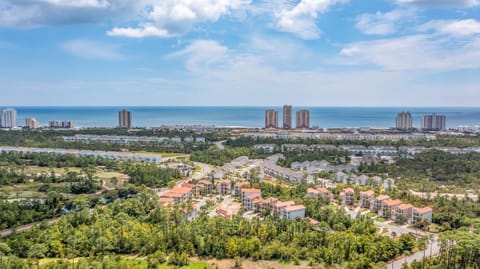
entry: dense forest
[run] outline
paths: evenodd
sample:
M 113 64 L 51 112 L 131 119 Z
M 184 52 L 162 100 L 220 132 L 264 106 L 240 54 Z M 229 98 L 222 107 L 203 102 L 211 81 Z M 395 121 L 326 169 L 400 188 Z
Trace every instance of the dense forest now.
M 473 183 L 480 184 L 480 153 L 453 154 L 438 150 L 433 150 L 416 154 L 412 157 L 406 156 L 399 156 L 396 163 L 391 165 L 386 164 L 366 165 L 359 166 L 359 171 L 363 173 L 386 173 L 392 176 L 399 177 L 417 179 L 429 179 L 446 183 L 461 184 L 469 184 Z
M 252 159 L 260 159 L 265 158 L 271 155 L 271 154 L 262 150 L 257 150 L 250 147 L 241 147 L 235 148 L 227 147 L 224 149 L 218 149 L 218 147 L 211 147 L 206 150 L 193 152 L 190 157 L 191 160 L 194 161 L 220 166 L 224 164 L 229 162 L 234 159 L 241 156 L 246 156 Z
M 404 243 L 413 241 L 406 235 L 398 241 L 378 234 L 371 220 L 364 218 L 352 220 L 348 217 L 337 217 L 334 225 L 330 225 L 328 220 L 332 212 L 315 212 L 315 207 L 311 208 L 311 214 L 316 216 L 324 229 L 317 229 L 307 222 L 268 217 L 263 220 L 258 219 L 248 220 L 238 216 L 230 220 L 218 217 L 210 218 L 205 215 L 190 222 L 186 221 L 180 209 L 171 211 L 156 206 L 156 197 L 147 191 L 126 200 L 118 200 L 106 207 L 98 207 L 91 213 L 85 208 L 62 217 L 60 221 L 53 225 L 16 234 L 1 240 L 9 254 L 24 258 L 36 259 L 44 257 L 67 258 L 71 257 L 102 256 L 112 254 L 134 254 L 159 257 L 155 262 L 179 262 L 179 257 L 189 257 L 193 256 L 223 258 L 245 257 L 254 259 L 292 261 L 307 260 L 314 264 L 343 264 L 351 268 L 368 268 L 379 262 L 385 262 L 406 251 L 410 251 L 415 245 Z M 334 211 L 340 216 L 346 214 L 341 211 Z
M 325 149 L 327 150 L 305 151 L 289 151 L 283 153 L 284 157 L 277 162 L 278 165 L 285 167 L 290 167 L 293 162 L 315 161 L 318 160 L 325 160 L 334 165 L 339 164 L 349 163 L 350 159 L 350 155 L 348 151 L 333 149 Z

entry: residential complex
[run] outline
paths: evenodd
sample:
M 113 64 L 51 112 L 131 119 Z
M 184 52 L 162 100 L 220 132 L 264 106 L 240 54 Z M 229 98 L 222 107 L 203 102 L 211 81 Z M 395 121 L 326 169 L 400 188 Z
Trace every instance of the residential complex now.
M 126 110 L 123 110 L 119 112 L 119 128 L 125 128 L 130 129 L 132 126 L 132 117 L 131 112 Z
M 310 114 L 309 110 L 300 110 L 296 112 L 296 128 L 299 129 L 309 129 L 310 127 Z
M 38 129 L 40 125 L 39 126 L 39 121 L 37 119 L 29 117 L 25 118 L 25 127 L 29 129 Z
M 271 128 L 278 128 L 278 112 L 272 109 L 265 111 L 265 127 L 266 129 Z
M 431 115 L 423 115 L 421 121 L 421 126 L 422 130 L 429 131 L 441 131 L 446 130 L 446 116 L 444 115 L 438 115 L 434 113 Z
M 12 128 L 17 127 L 17 112 L 16 110 L 11 108 L 7 108 L 0 111 L 0 127 L 3 128 Z
M 401 112 L 400 114 L 399 112 L 396 118 L 396 129 L 401 130 L 411 130 L 413 127 L 413 121 L 412 116 L 410 112 Z
M 130 160 L 136 162 L 141 162 L 160 163 L 162 159 L 161 155 L 152 153 L 150 154 L 123 152 L 103 151 L 83 150 L 70 149 L 48 148 L 19 147 L 0 146 L 0 152 L 14 152 L 37 153 L 66 154 L 72 154 L 78 156 L 88 156 L 106 158 L 106 159 L 123 160 L 123 161 Z
M 292 106 L 290 105 L 284 105 L 283 108 L 283 129 L 291 129 L 292 127 Z

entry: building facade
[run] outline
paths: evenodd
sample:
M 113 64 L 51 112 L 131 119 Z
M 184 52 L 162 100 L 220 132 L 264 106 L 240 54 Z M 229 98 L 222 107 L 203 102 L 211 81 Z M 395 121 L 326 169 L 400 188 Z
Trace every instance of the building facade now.
M 123 110 L 119 112 L 119 127 L 121 128 L 125 128 L 130 129 L 132 121 L 131 112 L 126 110 Z
M 446 116 L 444 115 L 438 115 L 434 113 L 431 115 L 424 115 L 422 116 L 421 125 L 422 129 L 428 131 L 441 131 L 446 130 Z
M 276 111 L 271 109 L 265 111 L 265 128 L 278 128 L 278 111 Z
M 283 129 L 291 129 L 292 127 L 292 106 L 290 105 L 284 105 L 283 108 Z
M 9 108 L 10 109 L 5 109 L 0 112 L 0 127 L 5 128 L 12 128 L 17 127 L 17 112 L 15 109 Z
M 29 129 L 38 129 L 39 127 L 39 123 L 37 119 L 29 117 L 28 117 L 26 118 L 25 119 L 25 127 Z
M 396 129 L 403 130 L 411 130 L 413 127 L 413 121 L 412 116 L 410 112 L 402 112 L 398 114 L 396 120 Z
M 309 129 L 310 127 L 310 115 L 309 110 L 301 110 L 296 112 L 296 128 L 301 129 Z

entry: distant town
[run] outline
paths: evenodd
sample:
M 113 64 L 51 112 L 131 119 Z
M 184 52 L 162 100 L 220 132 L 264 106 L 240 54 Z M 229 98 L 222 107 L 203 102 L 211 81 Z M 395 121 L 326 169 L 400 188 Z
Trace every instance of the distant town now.
M 434 113 L 421 116 L 420 126 L 413 126 L 413 118 L 411 112 L 398 112 L 396 119 L 392 119 L 392 123 L 394 123 L 394 127 L 387 129 L 374 129 L 368 126 L 357 129 L 361 132 L 384 131 L 389 131 L 409 133 L 418 132 L 439 132 L 454 131 L 472 133 L 480 132 L 480 127 L 476 126 L 459 126 L 455 128 L 447 129 L 447 116 Z M 270 132 L 286 130 L 303 132 L 314 131 L 318 132 L 325 131 L 348 131 L 348 128 L 320 128 L 316 126 L 311 127 L 310 111 L 305 109 L 296 111 L 295 120 L 295 125 L 293 122 L 294 117 L 292 116 L 293 106 L 284 104 L 282 116 L 282 127 L 279 123 L 279 112 L 273 109 L 269 109 L 265 111 L 265 121 L 264 130 Z M 32 130 L 48 128 L 51 129 L 71 129 L 75 128 L 74 122 L 70 120 L 50 120 L 47 125 L 41 125 L 39 119 L 32 117 L 26 117 L 23 124 L 18 124 L 17 111 L 12 108 L 7 108 L 0 111 L 0 128 L 5 129 L 15 129 L 22 128 Z M 131 129 L 135 126 L 133 123 L 133 112 L 126 110 L 122 110 L 118 112 L 118 125 L 111 128 L 120 128 Z M 165 128 L 189 128 L 189 126 L 159 126 Z M 213 126 L 190 126 L 190 128 L 194 127 L 199 128 L 220 128 Z M 258 129 L 256 128 L 229 128 L 232 129 Z M 84 127 L 87 128 L 97 128 L 96 126 Z M 137 128 L 146 128 L 144 127 L 134 127 Z

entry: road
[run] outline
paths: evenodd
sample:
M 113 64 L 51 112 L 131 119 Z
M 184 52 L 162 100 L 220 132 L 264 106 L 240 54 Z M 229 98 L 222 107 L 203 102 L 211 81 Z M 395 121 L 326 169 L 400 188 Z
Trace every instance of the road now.
M 22 232 L 30 229 L 36 226 L 38 226 L 42 224 L 44 222 L 37 222 L 33 223 L 27 224 L 20 226 L 19 225 L 16 229 L 16 232 Z M 0 231 L 0 237 L 3 237 L 11 235 L 13 231 L 12 229 L 6 229 L 8 230 L 4 230 Z M 52 219 L 46 220 L 48 224 L 52 224 L 58 221 L 59 219 L 60 218 L 56 218 Z
M 213 217 L 217 215 L 216 211 L 217 209 L 222 207 L 224 208 L 231 204 L 233 200 L 234 199 L 230 196 L 225 196 L 223 201 L 218 205 L 210 212 L 208 213 L 209 217 Z
M 227 141 L 225 140 L 221 141 L 214 142 L 214 144 L 221 150 L 225 149 L 224 148 L 224 147 L 223 143 Z
M 399 260 L 394 261 L 387 264 L 387 269 L 401 269 L 404 263 L 408 263 L 409 264 L 415 260 L 417 261 L 421 261 L 424 257 L 435 256 L 439 253 L 440 249 L 440 246 L 437 238 L 434 237 L 429 243 L 428 247 L 424 251 L 420 251 Z
M 192 179 L 197 180 L 199 180 L 206 177 L 206 176 L 212 172 L 212 170 L 210 166 L 206 164 L 197 162 L 194 162 L 195 167 L 196 166 L 199 166 L 202 170 L 194 175 L 193 174 Z
M 471 199 L 474 200 L 478 200 L 478 196 L 472 193 L 464 194 L 443 193 L 431 192 L 430 193 L 424 192 L 416 192 L 418 191 L 408 190 L 414 195 L 423 198 L 429 198 L 431 199 L 436 197 L 437 196 L 446 197 L 449 199 L 451 199 L 455 197 L 458 199 L 465 199 L 466 196 Z

